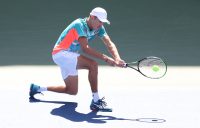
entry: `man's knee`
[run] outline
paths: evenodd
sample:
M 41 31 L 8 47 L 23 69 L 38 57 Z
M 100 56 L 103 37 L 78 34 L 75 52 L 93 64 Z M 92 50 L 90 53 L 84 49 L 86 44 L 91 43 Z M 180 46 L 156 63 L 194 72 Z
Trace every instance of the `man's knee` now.
M 65 84 L 65 93 L 72 95 L 76 95 L 78 92 L 78 76 L 68 76 L 68 78 L 64 80 Z
M 73 95 L 77 95 L 78 91 L 78 88 L 77 90 L 73 90 L 68 93 L 68 94 Z
M 98 63 L 96 61 L 92 61 L 90 67 L 90 69 L 97 71 L 98 69 Z
M 77 95 L 78 91 L 78 89 L 77 88 L 73 88 L 68 86 L 68 87 L 65 88 L 65 93 L 68 94 L 73 95 Z

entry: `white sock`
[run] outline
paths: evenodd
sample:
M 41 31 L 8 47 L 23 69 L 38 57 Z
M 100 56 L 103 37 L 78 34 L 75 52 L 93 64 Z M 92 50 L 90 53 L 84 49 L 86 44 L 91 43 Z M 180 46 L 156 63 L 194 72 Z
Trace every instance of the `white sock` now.
M 93 93 L 92 97 L 93 96 L 94 103 L 95 101 L 96 103 L 99 99 L 99 95 L 98 92 L 94 92 L 96 93 Z
M 40 89 L 38 91 L 40 92 L 47 91 L 47 87 L 40 87 Z

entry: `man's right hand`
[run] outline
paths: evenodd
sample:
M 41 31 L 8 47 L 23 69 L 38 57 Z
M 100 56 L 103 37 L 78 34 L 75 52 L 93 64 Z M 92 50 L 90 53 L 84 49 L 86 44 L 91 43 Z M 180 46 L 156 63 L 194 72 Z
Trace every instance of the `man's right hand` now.
M 106 62 L 110 65 L 112 66 L 116 66 L 117 64 L 114 59 L 110 58 L 112 57 L 107 57 L 105 61 Z

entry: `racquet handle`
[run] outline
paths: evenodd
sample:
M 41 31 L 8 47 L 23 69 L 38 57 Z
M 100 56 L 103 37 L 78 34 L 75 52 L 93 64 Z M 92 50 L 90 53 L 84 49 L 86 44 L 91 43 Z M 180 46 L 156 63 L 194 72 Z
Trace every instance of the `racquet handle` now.
M 126 62 L 123 66 L 126 68 L 127 66 L 128 68 L 128 64 Z

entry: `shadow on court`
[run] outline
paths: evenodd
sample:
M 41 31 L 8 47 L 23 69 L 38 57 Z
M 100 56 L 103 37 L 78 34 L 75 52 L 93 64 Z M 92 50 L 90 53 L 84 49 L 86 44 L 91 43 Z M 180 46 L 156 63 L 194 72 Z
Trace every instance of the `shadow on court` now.
M 70 102 L 54 101 L 46 101 L 33 98 L 30 98 L 29 102 L 30 101 L 32 103 L 40 102 L 45 103 L 63 104 L 65 104 L 61 106 L 61 107 L 53 109 L 51 112 L 52 115 L 61 117 L 74 122 L 83 122 L 85 121 L 89 123 L 106 123 L 107 120 L 126 120 L 133 121 L 133 119 L 118 118 L 113 116 L 102 115 L 98 115 L 97 112 L 93 111 L 90 112 L 86 114 L 76 111 L 76 107 L 78 106 L 78 103 L 74 102 Z
M 132 119 L 120 118 L 112 116 L 104 115 L 100 115 L 96 114 L 99 112 L 92 111 L 88 113 L 81 113 L 77 111 L 76 110 L 77 105 L 78 107 L 78 103 L 74 102 L 70 102 L 56 101 L 46 101 L 33 98 L 30 98 L 29 102 L 30 101 L 32 103 L 40 102 L 45 103 L 64 104 L 58 108 L 56 108 L 51 111 L 51 115 L 58 116 L 64 118 L 73 122 L 83 122 L 85 121 L 89 123 L 97 123 L 102 124 L 107 122 L 105 121 L 112 120 L 118 120 L 131 121 L 135 121 L 147 123 L 162 123 L 166 122 L 166 120 L 157 118 L 144 118 Z

